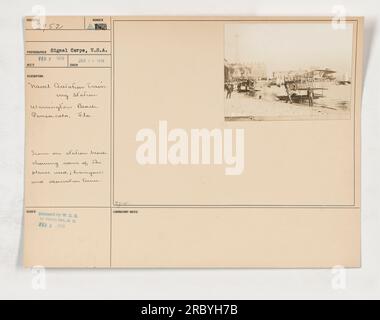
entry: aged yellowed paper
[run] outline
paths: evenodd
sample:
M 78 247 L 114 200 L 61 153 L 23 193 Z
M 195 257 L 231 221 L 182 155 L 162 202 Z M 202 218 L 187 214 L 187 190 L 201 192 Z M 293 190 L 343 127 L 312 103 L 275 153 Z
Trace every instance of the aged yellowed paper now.
M 25 266 L 102 268 L 157 267 L 325 268 L 334 266 L 357 267 L 361 266 L 360 217 L 360 118 L 362 83 L 363 19 L 355 16 L 339 22 L 326 17 L 26 17 L 25 22 L 25 80 L 26 102 L 25 191 Z

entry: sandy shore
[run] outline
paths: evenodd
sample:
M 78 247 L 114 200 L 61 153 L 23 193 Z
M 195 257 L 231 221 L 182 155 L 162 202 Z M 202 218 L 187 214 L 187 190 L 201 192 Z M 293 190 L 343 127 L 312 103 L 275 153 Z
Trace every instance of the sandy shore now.
M 345 105 L 340 99 L 334 99 L 328 95 L 336 94 L 337 90 L 349 92 L 349 87 L 338 86 L 326 91 L 326 97 L 316 100 L 313 107 L 303 104 L 292 104 L 276 100 L 276 94 L 282 94 L 281 89 L 276 87 L 270 88 L 266 88 L 258 93 L 256 98 L 244 93 L 233 92 L 231 99 L 225 99 L 225 114 L 226 120 L 308 120 L 331 119 L 350 119 L 351 113 L 350 108 Z M 339 97 L 343 95 L 340 93 Z

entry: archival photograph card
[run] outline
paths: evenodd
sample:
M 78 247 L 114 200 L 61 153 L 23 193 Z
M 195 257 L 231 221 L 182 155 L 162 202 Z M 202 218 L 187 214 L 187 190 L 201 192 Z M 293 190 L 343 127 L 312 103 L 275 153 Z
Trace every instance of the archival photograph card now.
M 25 175 L 24 265 L 56 268 L 329 268 L 334 266 L 357 267 L 361 266 L 360 181 L 360 117 L 363 68 L 363 17 L 348 17 L 343 22 L 326 17 L 25 17 L 25 108 L 26 120 Z

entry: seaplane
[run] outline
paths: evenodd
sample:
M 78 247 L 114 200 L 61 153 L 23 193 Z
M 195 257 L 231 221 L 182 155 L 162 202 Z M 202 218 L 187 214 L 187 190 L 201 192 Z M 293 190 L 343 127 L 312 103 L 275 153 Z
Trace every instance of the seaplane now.
M 283 95 L 277 95 L 277 97 L 280 101 L 284 101 L 292 103 L 302 103 L 307 102 L 309 98 L 308 93 L 310 90 L 313 94 L 313 99 L 315 100 L 324 97 L 324 90 L 328 89 L 320 85 L 322 83 L 326 81 L 333 81 L 335 78 L 335 71 L 328 69 L 312 69 L 314 70 L 307 71 L 301 74 L 297 74 L 290 77 L 284 80 L 283 84 L 287 93 Z
M 320 81 L 334 81 L 336 78 L 336 71 L 328 68 L 324 69 L 313 69 L 307 72 L 303 75 L 304 77 L 312 79 L 317 82 Z

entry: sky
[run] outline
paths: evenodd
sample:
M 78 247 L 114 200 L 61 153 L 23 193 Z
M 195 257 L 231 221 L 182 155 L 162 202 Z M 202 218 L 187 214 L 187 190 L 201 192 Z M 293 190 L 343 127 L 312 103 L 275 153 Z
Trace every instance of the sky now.
M 353 25 L 348 22 L 345 29 L 334 29 L 330 23 L 258 23 L 246 24 L 237 23 L 225 25 L 225 58 L 230 62 L 245 62 L 266 63 L 268 75 L 275 71 L 281 71 L 307 69 L 311 67 L 330 68 L 337 71 L 338 73 L 351 75 L 353 35 Z

